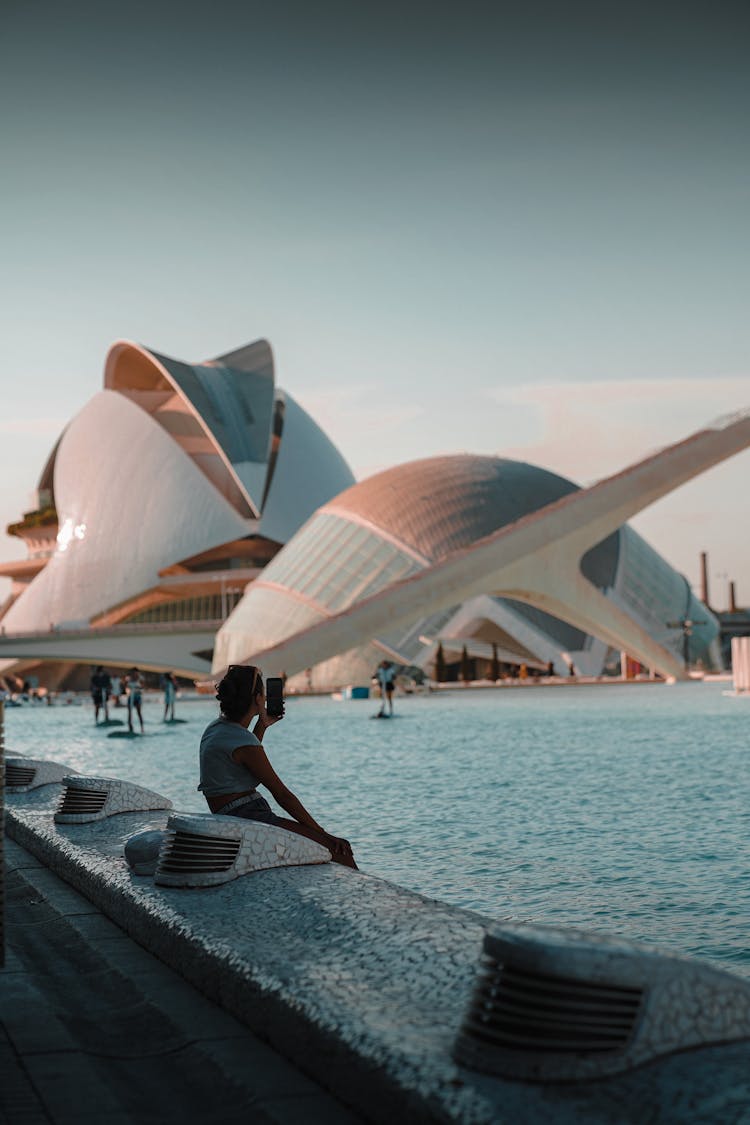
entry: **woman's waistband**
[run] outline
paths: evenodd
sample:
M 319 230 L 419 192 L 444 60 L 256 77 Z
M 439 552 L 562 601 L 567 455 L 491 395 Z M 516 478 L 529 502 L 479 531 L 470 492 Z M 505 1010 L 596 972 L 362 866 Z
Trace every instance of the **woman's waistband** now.
M 227 803 L 215 811 L 215 815 L 222 815 L 257 799 L 258 795 L 256 789 L 254 791 Z

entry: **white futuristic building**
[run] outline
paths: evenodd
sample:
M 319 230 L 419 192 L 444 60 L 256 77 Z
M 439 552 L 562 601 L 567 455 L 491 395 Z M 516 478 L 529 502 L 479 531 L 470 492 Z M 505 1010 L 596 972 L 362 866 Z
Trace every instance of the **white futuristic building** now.
M 310 416 L 275 383 L 271 347 L 263 340 L 204 363 L 188 365 L 124 340 L 113 345 L 106 359 L 103 388 L 70 422 L 57 442 L 39 481 L 39 507 L 7 530 L 27 541 L 29 559 L 0 566 L 0 575 L 13 579 L 12 595 L 0 610 L 0 658 L 17 654 L 23 668 L 42 660 L 170 667 L 198 675 L 209 670 L 214 633 L 247 585 L 320 505 L 350 485 L 354 478 L 342 456 Z
M 521 663 L 592 675 L 614 665 L 622 654 L 671 679 L 686 676 L 686 660 L 718 666 L 718 620 L 693 595 L 686 580 L 626 525 L 632 516 L 686 481 L 750 445 L 750 412 L 726 418 L 586 489 L 543 469 L 499 458 L 463 455 L 433 458 L 392 468 L 358 484 L 334 445 L 291 396 L 275 387 L 271 347 L 260 341 L 205 363 L 189 365 L 125 341 L 114 344 L 106 360 L 103 389 L 70 422 L 50 455 L 39 482 L 39 505 L 8 531 L 26 540 L 30 558 L 0 567 L 14 583 L 10 599 L 0 610 L 0 673 L 44 666 L 44 683 L 55 687 L 75 668 L 96 663 L 171 670 L 201 680 L 231 664 L 259 660 L 268 674 L 288 673 L 292 686 L 325 690 L 367 680 L 382 658 L 430 669 L 439 643 L 449 653 Z
M 667 679 L 687 678 L 689 660 L 719 661 L 713 637 L 718 623 L 703 605 L 696 620 L 687 584 L 639 540 L 622 530 L 629 519 L 685 482 L 750 446 L 750 409 L 724 417 L 582 490 L 528 466 L 515 466 L 506 480 L 519 497 L 503 511 L 501 494 L 509 463 L 488 459 L 457 459 L 430 461 L 382 475 L 350 491 L 352 530 L 333 525 L 334 550 L 319 552 L 319 566 L 305 569 L 295 541 L 288 549 L 290 567 L 280 555 L 276 567 L 263 575 L 268 594 L 287 592 L 287 601 L 313 601 L 318 619 L 305 625 L 280 616 L 264 645 L 256 627 L 262 620 L 262 604 L 250 615 L 251 589 L 216 639 L 214 676 L 229 662 L 259 662 L 268 674 L 307 672 L 349 653 L 353 668 L 357 650 L 373 642 L 378 655 L 394 640 L 409 644 L 406 628 L 454 629 L 471 634 L 474 622 L 498 622 L 494 613 L 475 601 L 486 596 L 512 603 L 506 607 L 529 625 L 560 643 L 559 629 L 547 620 L 552 616 Z M 365 585 L 347 577 L 339 589 L 336 578 L 350 556 L 356 570 L 364 569 Z M 485 502 L 499 505 L 494 515 L 501 527 L 484 535 Z M 374 566 L 347 548 L 346 535 L 358 536 L 365 556 L 374 554 Z M 597 660 L 594 643 L 585 640 L 578 659 Z M 388 568 L 403 571 L 379 587 L 379 571 Z M 335 663 L 319 670 L 323 682 L 341 672 Z M 520 641 L 533 654 L 532 634 L 526 629 Z M 428 556 L 431 545 L 447 552 L 432 562 Z M 368 525 L 383 542 L 376 547 L 371 536 L 363 535 Z M 435 633 L 416 637 L 421 644 L 432 644 Z M 684 608 L 673 621 L 668 616 L 681 600 Z M 473 482 L 477 470 L 487 473 L 485 481 Z M 682 634 L 681 658 L 673 629 Z M 541 611 L 529 615 L 513 602 Z M 564 663 L 570 660 L 570 651 L 559 650 Z M 336 501 L 328 514 L 339 515 Z M 325 585 L 317 585 L 327 570 Z
M 400 580 L 414 576 L 447 557 L 579 490 L 572 482 L 536 466 L 497 458 L 462 455 L 423 460 L 392 468 L 355 485 L 321 507 L 252 584 L 217 636 L 214 669 L 264 649 L 346 610 Z M 289 685 L 303 687 L 310 680 L 316 689 L 329 689 L 353 682 L 368 682 L 375 667 L 385 657 L 399 664 L 432 668 L 438 641 L 447 652 L 460 652 L 464 645 L 471 656 L 490 658 L 494 646 L 500 661 L 546 665 L 551 661 L 557 673 L 566 675 L 571 665 L 583 675 L 600 675 L 608 661 L 620 660 L 620 649 L 528 602 L 484 593 L 415 619 L 405 626 L 390 628 L 386 610 L 381 628 L 371 640 L 317 665 Z M 584 553 L 580 565 L 583 576 L 679 661 L 684 637 L 674 622 L 687 619 L 697 621 L 690 642 L 690 658 L 711 665 L 717 657 L 715 642 L 719 631 L 717 619 L 693 595 L 688 583 L 632 529 L 625 525 Z

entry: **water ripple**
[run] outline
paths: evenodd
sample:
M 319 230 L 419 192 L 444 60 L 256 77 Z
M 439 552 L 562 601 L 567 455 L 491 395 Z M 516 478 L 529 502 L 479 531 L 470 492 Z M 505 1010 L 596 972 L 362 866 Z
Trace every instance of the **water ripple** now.
M 397 700 L 397 720 L 371 723 L 372 702 L 336 703 L 327 699 L 291 700 L 285 722 L 267 735 L 266 746 L 278 772 L 326 828 L 351 839 L 362 868 L 425 894 L 500 918 L 571 924 L 651 942 L 702 957 L 750 977 L 750 885 L 747 850 L 750 791 L 747 738 L 750 705 L 722 697 L 720 684 L 691 684 L 451 693 Z M 198 738 L 216 705 L 210 702 L 183 703 L 181 713 L 189 724 L 171 728 L 160 725 L 161 702 L 146 704 L 147 738 L 131 741 L 107 740 L 105 731 L 94 729 L 89 708 L 25 708 L 6 711 L 6 752 L 59 759 L 84 772 L 124 777 L 166 793 L 183 810 L 205 811 L 196 784 Z

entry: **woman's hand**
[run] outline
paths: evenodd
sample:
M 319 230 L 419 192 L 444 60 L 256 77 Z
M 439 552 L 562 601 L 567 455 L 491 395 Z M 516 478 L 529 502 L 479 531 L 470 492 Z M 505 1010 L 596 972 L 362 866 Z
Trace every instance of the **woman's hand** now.
M 284 716 L 284 710 L 282 709 L 282 715 L 273 715 L 268 713 L 264 702 L 263 706 L 259 709 L 258 716 L 258 723 L 265 729 L 281 720 Z
M 326 845 L 334 856 L 345 856 L 351 858 L 353 854 L 351 846 L 348 840 L 336 837 L 325 832 L 326 841 Z

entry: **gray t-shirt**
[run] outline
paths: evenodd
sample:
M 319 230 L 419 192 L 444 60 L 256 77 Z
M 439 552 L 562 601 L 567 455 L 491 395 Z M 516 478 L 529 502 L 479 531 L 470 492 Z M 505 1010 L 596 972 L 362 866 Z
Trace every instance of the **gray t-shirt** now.
M 197 788 L 207 796 L 217 796 L 253 790 L 259 783 L 254 775 L 243 765 L 232 758 L 233 750 L 243 746 L 261 746 L 260 742 L 254 734 L 238 723 L 219 717 L 208 725 L 202 736 L 200 746 L 200 782 Z

